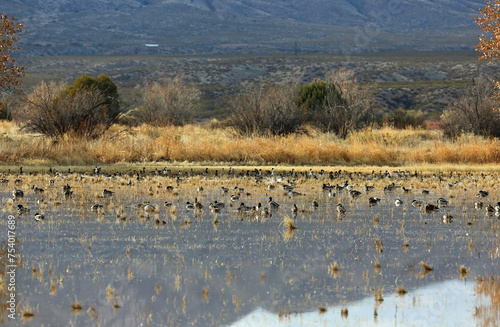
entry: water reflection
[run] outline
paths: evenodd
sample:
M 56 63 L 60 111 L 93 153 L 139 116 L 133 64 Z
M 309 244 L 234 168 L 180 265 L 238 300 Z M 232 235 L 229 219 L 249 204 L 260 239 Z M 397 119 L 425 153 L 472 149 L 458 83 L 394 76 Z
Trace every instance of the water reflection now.
M 405 296 L 400 296 L 394 293 L 385 296 L 382 302 L 369 298 L 352 302 L 344 306 L 330 306 L 323 313 L 316 311 L 312 312 L 296 313 L 292 312 L 280 315 L 261 308 L 257 309 L 236 322 L 229 325 L 234 327 L 255 326 L 281 326 L 285 327 L 298 326 L 426 326 L 470 326 L 475 325 L 477 321 L 474 315 L 474 307 L 478 304 L 474 284 L 458 280 L 451 280 L 422 287 Z
M 219 325 L 268 323 L 325 325 L 336 324 L 430 324 L 439 318 L 452 325 L 456 316 L 467 322 L 488 317 L 491 302 L 475 303 L 473 286 L 477 277 L 495 276 L 499 270 L 498 232 L 499 220 L 474 206 L 478 189 L 490 189 L 489 196 L 493 199 L 500 199 L 500 191 L 490 187 L 498 177 L 455 176 L 448 178 L 377 178 L 361 176 L 339 176 L 337 181 L 327 178 L 289 177 L 297 196 L 284 188 L 275 178 L 192 176 L 167 176 L 145 175 L 137 179 L 126 176 L 78 175 L 38 175 L 6 176 L 10 181 L 0 185 L 2 219 L 11 214 L 17 216 L 18 246 L 21 256 L 17 282 L 20 313 L 33 312 L 33 316 L 25 315 L 25 325 L 103 325 L 110 326 Z M 335 186 L 324 192 L 324 185 L 341 182 L 362 192 L 356 196 Z M 439 198 L 447 199 L 446 207 L 425 210 L 426 204 L 437 203 Z M 12 189 L 21 189 L 25 193 L 23 198 L 12 200 Z M 16 208 L 20 204 L 30 209 L 30 213 L 19 214 Z M 209 204 L 217 201 L 226 205 L 215 211 Z M 31 185 L 44 186 L 44 193 L 34 193 Z M 65 185 L 71 185 L 72 196 L 66 197 Z M 44 215 L 45 219 L 36 221 L 33 215 L 38 212 Z M 269 197 L 280 206 L 274 209 L 270 206 Z M 485 308 L 482 316 L 476 312 L 476 306 Z M 412 206 L 413 200 L 421 201 L 423 206 Z M 365 184 L 370 184 L 369 192 L 363 191 Z M 442 216 L 448 213 L 454 217 L 448 220 Z M 425 188 L 430 192 L 424 194 L 417 190 Z M 434 302 L 439 310 L 427 306 Z M 195 208 L 185 208 L 189 201 Z M 452 192 L 447 186 L 455 182 Z

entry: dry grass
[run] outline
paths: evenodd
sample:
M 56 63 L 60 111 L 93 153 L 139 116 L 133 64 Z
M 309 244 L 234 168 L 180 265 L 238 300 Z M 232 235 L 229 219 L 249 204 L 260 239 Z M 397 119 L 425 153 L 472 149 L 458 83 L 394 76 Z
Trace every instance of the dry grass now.
M 419 264 L 423 267 L 424 271 L 432 271 L 433 269 L 434 268 L 424 262 L 422 260 Z
M 396 290 L 398 295 L 402 296 L 408 293 L 407 289 L 403 286 L 398 286 Z
M 32 166 L 37 165 L 82 165 L 155 162 L 170 160 L 174 162 L 221 163 L 235 163 L 261 165 L 271 164 L 300 165 L 343 165 L 348 166 L 363 165 L 386 166 L 419 165 L 423 163 L 443 165 L 447 164 L 460 165 L 497 164 L 500 160 L 500 141 L 468 135 L 453 141 L 446 140 L 439 130 L 396 130 L 387 127 L 375 130 L 368 129 L 354 133 L 344 140 L 332 134 L 322 133 L 309 129 L 309 135 L 295 135 L 271 137 L 253 136 L 248 137 L 236 136 L 231 129 L 210 129 L 197 125 L 189 125 L 182 127 L 155 127 L 144 125 L 133 128 L 117 125 L 108 130 L 100 139 L 87 141 L 67 135 L 57 140 L 23 132 L 13 123 L 0 121 L 0 151 L 3 155 L 0 160 L 4 164 Z
M 296 226 L 293 219 L 285 215 L 283 223 L 285 227 L 286 226 L 288 231 L 292 231 L 298 228 Z
M 475 288 L 476 293 L 482 297 L 491 301 L 487 304 L 482 304 L 480 301 L 480 305 L 476 307 L 476 312 L 475 316 L 477 320 L 477 326 L 498 326 L 500 319 L 500 284 L 499 280 L 497 275 L 497 277 L 492 277 L 487 280 L 479 279 L 476 287 Z
M 460 278 L 466 278 L 468 274 L 468 269 L 464 266 L 463 265 L 459 267 L 459 272 Z

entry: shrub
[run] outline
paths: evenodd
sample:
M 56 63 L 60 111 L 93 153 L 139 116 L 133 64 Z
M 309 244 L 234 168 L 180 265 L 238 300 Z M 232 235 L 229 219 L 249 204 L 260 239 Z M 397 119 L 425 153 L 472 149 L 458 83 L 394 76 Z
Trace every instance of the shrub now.
M 424 127 L 425 123 L 425 114 L 421 110 L 415 111 L 417 110 L 406 110 L 400 107 L 393 112 L 388 118 L 388 119 L 396 129 L 404 129 L 410 127 L 416 128 L 420 128 Z
M 107 107 L 106 113 L 108 117 L 113 120 L 117 117 L 120 112 L 120 107 L 119 96 L 117 86 L 113 83 L 108 75 L 100 75 L 96 78 L 91 77 L 86 75 L 82 75 L 82 76 L 76 79 L 73 85 L 66 87 L 65 93 L 70 96 L 74 96 L 79 93 L 92 90 L 96 91 L 102 95 L 104 100 Z
M 303 107 L 309 112 L 321 111 L 328 102 L 332 102 L 341 104 L 344 102 L 336 85 L 328 81 L 320 80 L 315 80 L 311 83 L 306 85 L 301 86 L 298 93 L 297 100 L 298 104 Z
M 12 120 L 12 116 L 11 113 L 8 108 L 7 104 L 4 102 L 0 102 L 0 120 L 6 120 L 10 121 Z
M 250 88 L 238 95 L 232 102 L 232 112 L 226 121 L 226 125 L 232 127 L 241 134 L 274 135 L 285 135 L 295 132 L 304 121 L 304 112 L 299 106 L 296 101 L 297 87 L 290 85 L 275 85 L 277 86 L 266 87 Z
M 445 136 L 450 137 L 457 137 L 464 133 L 473 133 L 477 135 L 500 137 L 500 112 L 494 107 L 498 104 L 492 96 L 493 92 L 492 87 L 493 81 L 485 76 L 481 76 L 473 80 L 473 85 L 467 89 L 464 95 L 452 101 L 447 110 L 445 110 L 441 118 L 443 128 Z
M 70 132 L 78 136 L 88 138 L 95 138 L 99 136 L 113 124 L 119 112 L 119 103 L 116 85 L 107 76 L 102 75 L 95 79 L 84 75 L 76 80 L 74 85 L 70 86 L 60 83 L 51 82 L 47 83 L 43 82 L 30 93 L 26 95 L 17 116 L 24 124 L 23 128 L 50 136 L 58 137 Z
M 149 86 L 143 89 L 141 103 L 138 108 L 133 111 L 132 115 L 140 122 L 159 126 L 171 124 L 181 126 L 190 121 L 193 115 L 194 110 L 200 98 L 201 92 L 195 87 L 185 84 L 179 75 L 163 84 L 155 82 Z
M 373 121 L 372 100 L 373 97 L 369 88 L 360 85 L 353 76 L 353 72 L 345 69 L 341 69 L 327 73 L 326 80 L 317 80 L 310 84 L 304 86 L 298 91 L 297 102 L 307 113 L 307 119 L 311 125 L 319 129 L 324 132 L 332 132 L 343 138 L 347 137 L 348 133 L 362 128 Z

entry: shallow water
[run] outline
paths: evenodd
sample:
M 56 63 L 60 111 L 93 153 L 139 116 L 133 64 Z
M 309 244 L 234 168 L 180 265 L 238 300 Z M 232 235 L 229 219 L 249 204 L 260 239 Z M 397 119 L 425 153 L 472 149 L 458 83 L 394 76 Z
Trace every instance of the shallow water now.
M 484 204 L 497 204 L 500 194 L 494 186 L 498 176 L 389 177 L 341 175 L 332 180 L 327 175 L 308 178 L 296 176 L 295 190 L 303 195 L 289 197 L 274 177 L 264 177 L 260 182 L 254 177 L 215 176 L 209 175 L 187 176 L 177 185 L 177 176 L 146 175 L 139 181 L 133 176 L 113 177 L 75 174 L 4 176 L 10 181 L 0 185 L 2 221 L 7 220 L 8 214 L 17 216 L 17 249 L 21 256 L 17 276 L 18 321 L 25 325 L 78 326 L 99 324 L 104 326 L 225 325 L 286 325 L 411 324 L 454 325 L 457 320 L 481 324 L 476 307 L 489 304 L 487 297 L 479 304 L 476 290 L 478 277 L 499 276 L 499 219 L 474 208 L 475 194 L 482 189 L 491 191 Z M 266 205 L 270 195 L 281 207 L 268 218 L 249 213 L 240 214 L 236 210 L 240 203 Z M 346 180 L 362 193 L 356 200 L 341 190 L 332 199 L 321 189 L 322 183 L 341 184 Z M 435 204 L 439 197 L 447 198 L 449 206 L 429 215 L 410 205 L 413 199 Z M 201 211 L 186 211 L 185 201 L 193 202 L 195 197 L 205 206 Z M 218 215 L 211 212 L 207 204 L 216 200 L 227 205 Z M 414 187 L 408 194 L 397 188 L 391 192 L 384 192 L 383 187 L 394 182 L 397 186 Z M 157 212 L 148 214 L 134 205 L 147 202 L 156 206 Z M 229 206 L 236 185 L 245 189 L 233 206 Z M 16 209 L 18 202 L 31 209 L 30 214 L 18 216 Z M 75 194 L 67 199 L 63 196 L 62 185 L 70 184 Z M 12 192 L 16 188 L 25 191 L 24 198 L 12 202 Z M 90 206 L 96 203 L 104 205 L 104 214 L 92 212 Z M 346 215 L 337 215 L 336 204 L 341 202 L 347 210 Z M 368 196 L 382 198 L 378 205 L 369 207 Z M 451 223 L 444 223 L 442 217 L 448 211 L 455 217 Z M 111 198 L 101 198 L 104 188 L 116 192 Z M 45 220 L 38 222 L 33 219 L 34 212 L 43 212 Z M 33 193 L 31 185 L 45 188 L 43 195 Z M 6 244 L 6 225 L 2 222 L 2 247 Z M 290 217 L 297 229 L 291 230 L 283 220 Z M 176 208 L 176 213 L 162 205 L 170 200 Z M 363 190 L 366 184 L 376 186 L 369 194 Z M 404 287 L 408 294 L 397 295 L 397 287 Z M 397 208 L 394 203 L 395 198 L 403 199 L 403 205 Z M 293 203 L 300 208 L 295 218 L 292 212 Z M 231 189 L 226 195 L 219 190 L 222 185 Z M 80 303 L 82 309 L 73 310 L 71 304 Z M 459 266 L 465 266 L 467 273 L 459 274 Z M 34 317 L 23 317 L 22 313 L 31 311 Z M 420 261 L 433 268 L 426 272 Z M 318 209 L 312 208 L 313 199 L 319 203 Z M 4 325 L 13 321 L 3 315 Z M 272 191 L 267 188 L 270 183 L 277 186 Z M 174 192 L 166 190 L 168 185 L 174 186 Z M 348 309 L 348 315 L 341 315 L 342 309 Z M 421 189 L 428 189 L 430 194 L 422 194 Z M 498 320 L 498 310 L 492 314 Z M 47 203 L 38 204 L 39 198 Z

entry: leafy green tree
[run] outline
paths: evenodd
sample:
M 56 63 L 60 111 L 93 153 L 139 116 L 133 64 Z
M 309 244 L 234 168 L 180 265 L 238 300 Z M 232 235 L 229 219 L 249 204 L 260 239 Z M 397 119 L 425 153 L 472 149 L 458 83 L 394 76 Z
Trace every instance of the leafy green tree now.
M 336 71 L 331 71 L 326 74 L 325 80 L 315 80 L 311 84 L 300 87 L 297 97 L 297 103 L 305 110 L 308 123 L 324 132 L 332 132 L 343 138 L 347 137 L 348 133 L 361 128 L 373 120 L 372 102 L 373 96 L 369 88 L 357 82 L 352 71 L 343 69 Z
M 337 103 L 344 103 L 340 93 L 335 84 L 328 81 L 322 80 L 315 80 L 311 83 L 306 85 L 301 86 L 298 91 L 297 100 L 298 104 L 303 107 L 306 111 L 310 113 L 316 111 L 322 110 L 327 103 L 332 100 Z
M 107 108 L 106 112 L 109 118 L 113 120 L 117 117 L 120 112 L 120 106 L 118 89 L 115 83 L 111 81 L 110 77 L 107 75 L 100 75 L 96 78 L 91 77 L 87 75 L 83 75 L 76 79 L 73 85 L 67 87 L 65 92 L 70 96 L 74 96 L 79 93 L 86 91 L 96 91 L 101 94 L 104 98 L 105 104 Z

